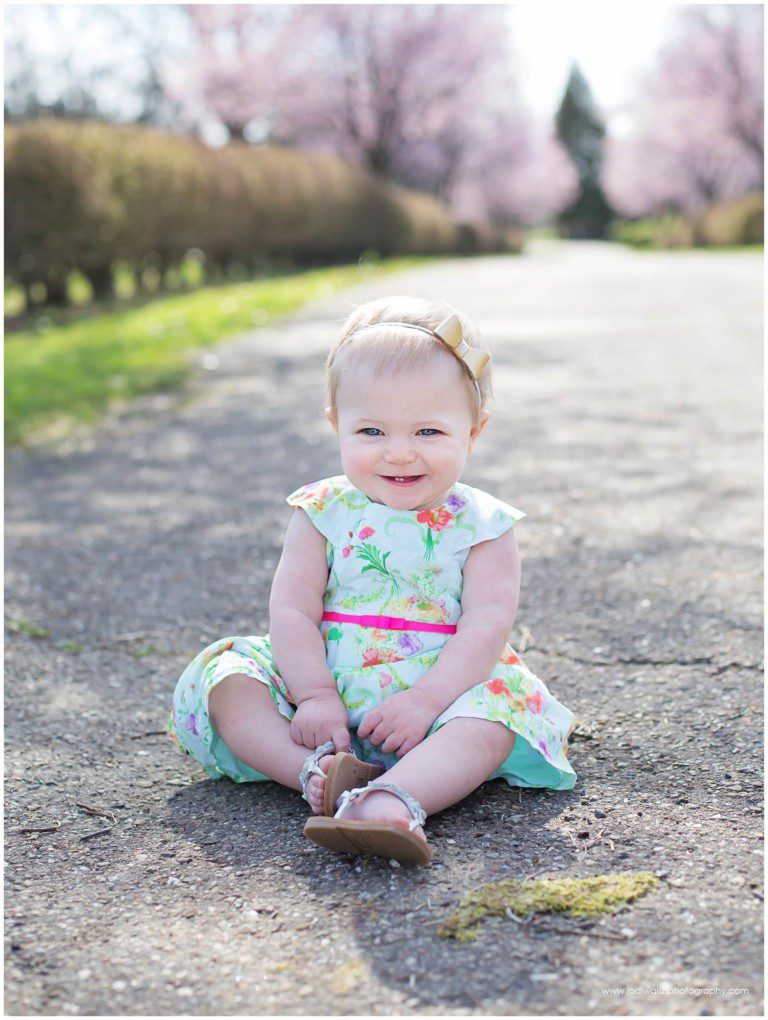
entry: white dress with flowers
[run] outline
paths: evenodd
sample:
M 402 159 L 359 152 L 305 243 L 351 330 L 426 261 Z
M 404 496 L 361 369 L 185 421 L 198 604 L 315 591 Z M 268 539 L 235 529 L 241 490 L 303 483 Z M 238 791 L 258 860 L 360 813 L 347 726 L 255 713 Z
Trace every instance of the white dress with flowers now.
M 384 615 L 422 622 L 456 624 L 461 614 L 462 569 L 472 545 L 500 536 L 525 514 L 478 488 L 457 482 L 443 505 L 429 510 L 399 510 L 371 500 L 340 474 L 302 487 L 286 498 L 289 505 L 303 508 L 325 539 L 329 571 L 323 608 L 352 615 Z M 574 716 L 525 665 L 508 644 L 494 668 L 436 718 L 429 734 L 455 717 L 475 717 L 501 722 L 519 736 L 509 757 L 490 778 L 502 777 L 512 786 L 571 789 L 577 778 L 568 760 L 568 738 L 574 726 Z M 391 767 L 398 759 L 359 739 L 356 732 L 364 715 L 390 694 L 413 686 L 435 662 L 452 634 L 367 627 L 357 623 L 323 621 L 320 626 L 327 652 L 327 662 L 347 710 L 353 751 L 362 759 Z M 175 693 L 168 735 L 201 763 L 212 777 L 228 776 L 238 782 L 266 779 L 235 757 L 211 727 L 207 705 L 211 689 L 229 674 L 244 673 L 267 685 L 279 711 L 290 720 L 296 708 L 272 658 L 268 635 L 223 638 L 202 651 L 181 675 Z

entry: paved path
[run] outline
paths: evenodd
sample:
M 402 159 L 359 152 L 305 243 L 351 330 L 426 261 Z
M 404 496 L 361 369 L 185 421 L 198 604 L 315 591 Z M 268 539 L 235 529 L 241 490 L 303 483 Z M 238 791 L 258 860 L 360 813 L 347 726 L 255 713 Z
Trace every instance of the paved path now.
M 446 261 L 362 286 L 217 351 L 218 369 L 203 372 L 186 400 L 151 399 L 63 449 L 11 455 L 7 469 L 7 617 L 49 630 L 46 638 L 11 629 L 7 642 L 7 1011 L 15 1013 L 196 1014 L 760 1014 L 762 830 L 760 389 L 761 259 L 753 254 L 637 253 L 603 244 L 538 242 L 527 256 Z M 447 298 L 477 318 L 495 350 L 496 413 L 464 477 L 527 510 L 519 535 L 524 558 L 524 591 L 518 622 L 529 631 L 527 659 L 581 722 L 571 755 L 580 780 L 571 792 L 516 791 L 497 781 L 429 823 L 436 856 L 432 869 L 413 870 L 327 854 L 302 839 L 305 804 L 283 788 L 212 782 L 161 735 L 175 679 L 186 661 L 214 636 L 265 631 L 269 585 L 290 511 L 281 501 L 297 484 L 341 470 L 321 409 L 322 354 L 351 304 L 389 291 Z M 466 890 L 502 877 L 589 875 L 651 868 L 661 882 L 637 907 L 580 932 L 574 920 L 488 923 L 479 942 L 461 945 L 437 938 L 436 927 Z M 667 996 L 616 997 L 602 991 L 608 985 L 667 989 Z M 741 995 L 694 994 L 713 987 L 749 989 Z M 112 824 L 76 805 L 112 811 Z M 18 829 L 59 825 L 58 832 L 24 833 Z

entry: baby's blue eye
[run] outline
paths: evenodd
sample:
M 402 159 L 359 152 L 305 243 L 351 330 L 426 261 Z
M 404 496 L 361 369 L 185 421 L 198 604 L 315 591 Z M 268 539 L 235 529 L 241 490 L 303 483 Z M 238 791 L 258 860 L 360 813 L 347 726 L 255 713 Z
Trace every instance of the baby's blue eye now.
M 367 427 L 359 430 L 359 433 L 373 437 L 384 434 L 381 430 L 374 427 Z M 425 428 L 420 430 L 417 434 L 425 434 L 429 436 L 440 434 L 440 430 L 432 428 Z

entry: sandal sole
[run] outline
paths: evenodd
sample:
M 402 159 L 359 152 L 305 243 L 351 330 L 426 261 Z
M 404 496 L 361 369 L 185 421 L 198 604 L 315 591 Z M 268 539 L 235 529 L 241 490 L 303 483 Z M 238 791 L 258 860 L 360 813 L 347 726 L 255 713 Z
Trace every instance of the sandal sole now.
M 334 816 L 336 809 L 336 805 L 339 798 L 345 791 L 358 787 L 363 786 L 382 775 L 385 771 L 384 767 L 379 765 L 370 765 L 361 761 L 352 754 L 345 752 L 341 752 L 336 754 L 327 771 L 323 800 L 323 815 L 328 816 Z
M 431 862 L 435 853 L 424 839 L 402 827 L 389 823 L 377 823 L 315 816 L 306 822 L 303 832 L 307 837 L 324 848 L 357 855 L 364 854 L 396 860 L 400 862 L 425 865 Z

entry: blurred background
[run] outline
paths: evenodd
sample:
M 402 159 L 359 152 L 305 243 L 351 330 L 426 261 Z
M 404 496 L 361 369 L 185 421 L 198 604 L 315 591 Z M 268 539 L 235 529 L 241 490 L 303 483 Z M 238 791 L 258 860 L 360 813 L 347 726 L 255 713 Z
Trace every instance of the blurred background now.
M 425 259 L 506 252 L 523 258 L 530 238 L 591 239 L 645 248 L 754 247 L 763 243 L 763 7 L 757 4 L 629 5 L 527 3 L 518 5 L 151 4 L 5 5 L 5 233 L 6 439 L 16 443 L 62 417 L 91 418 L 111 402 L 181 382 L 188 368 L 185 352 L 252 329 L 351 282 Z

